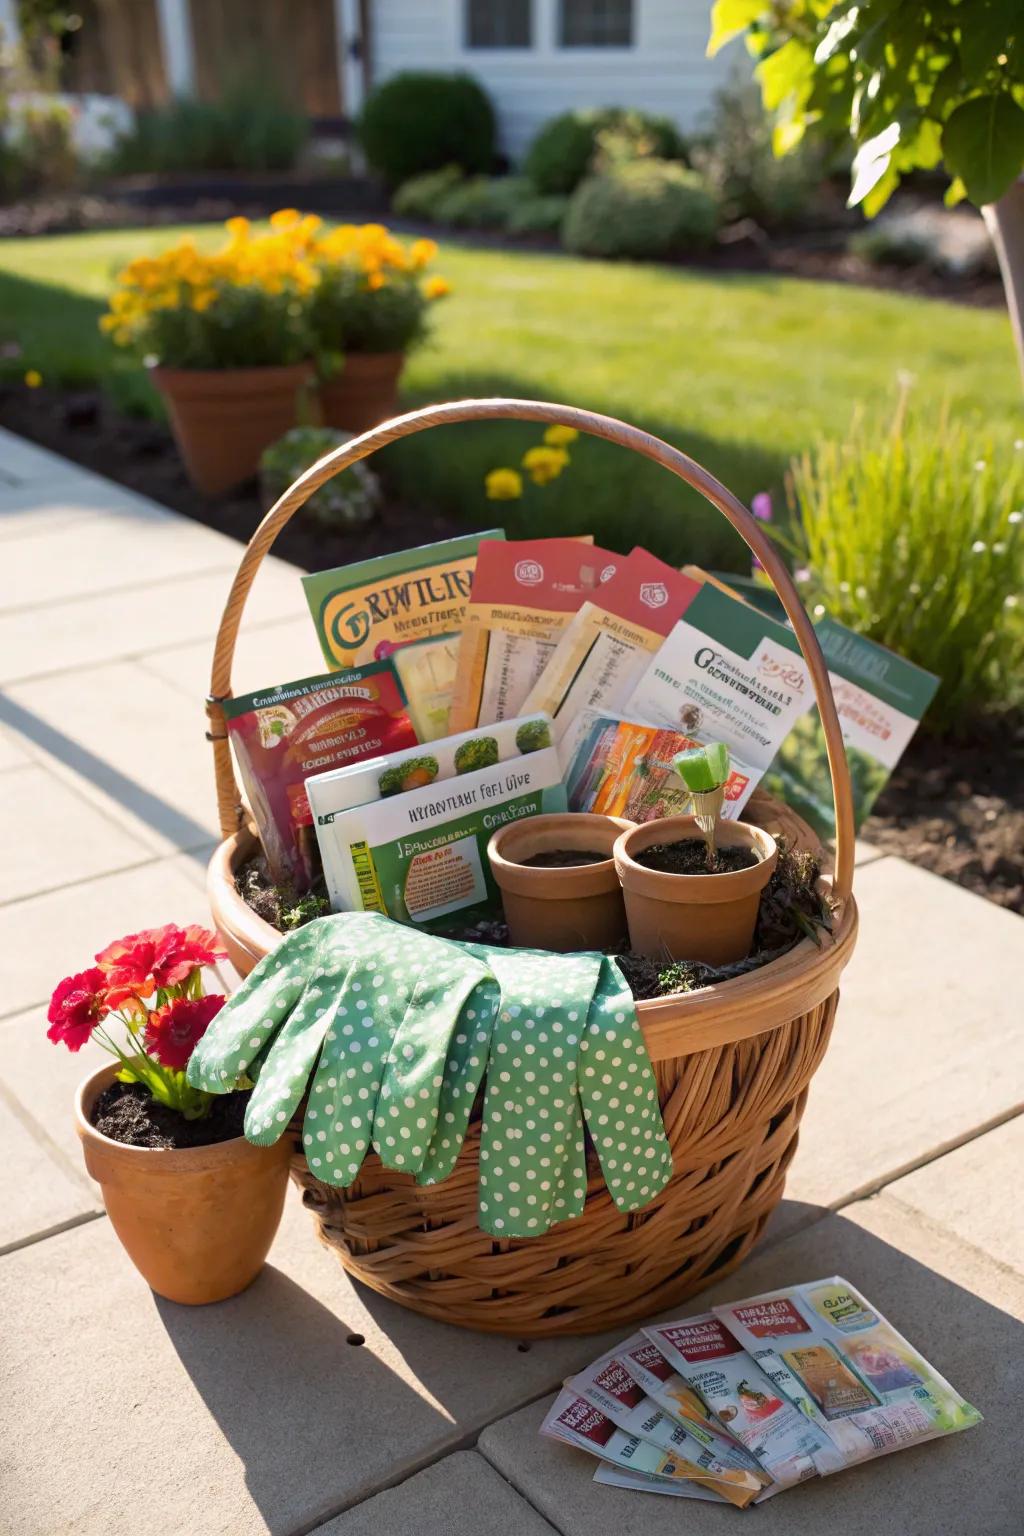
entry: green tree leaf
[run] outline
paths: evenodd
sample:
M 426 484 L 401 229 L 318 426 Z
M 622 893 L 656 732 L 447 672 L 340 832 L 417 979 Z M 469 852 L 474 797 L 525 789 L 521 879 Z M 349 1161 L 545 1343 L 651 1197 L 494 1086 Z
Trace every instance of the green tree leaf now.
M 900 122 L 891 122 L 879 133 L 861 145 L 853 161 L 853 183 L 847 205 L 852 207 L 864 201 L 880 181 L 889 173 L 892 154 L 900 139 Z
M 967 197 L 979 207 L 996 202 L 1021 172 L 1024 162 L 1024 111 L 1007 92 L 972 97 L 955 109 L 945 124 L 942 137 L 942 148 L 947 167 L 964 185 Z
M 707 57 L 714 57 L 725 45 L 759 19 L 768 8 L 764 0 L 715 0 L 711 14 L 711 32 L 706 51 Z

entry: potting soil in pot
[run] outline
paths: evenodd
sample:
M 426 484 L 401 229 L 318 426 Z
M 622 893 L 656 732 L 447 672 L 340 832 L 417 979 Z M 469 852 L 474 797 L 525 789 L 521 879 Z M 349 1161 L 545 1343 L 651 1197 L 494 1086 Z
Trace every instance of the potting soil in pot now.
M 590 864 L 606 862 L 609 856 L 603 852 L 591 850 L 561 849 L 554 849 L 538 853 L 519 861 L 524 867 L 541 868 L 557 868 L 585 866 Z
M 656 844 L 633 855 L 634 862 L 656 871 L 684 875 L 706 875 L 732 872 L 752 867 L 758 863 L 758 858 L 750 849 L 739 847 L 720 847 L 716 849 L 713 866 L 708 865 L 706 844 L 702 839 L 692 838 L 665 844 Z
M 628 990 L 615 964 L 598 954 L 560 955 L 454 943 L 396 925 L 380 914 L 347 913 L 321 919 L 290 935 L 257 966 L 211 1025 L 191 1056 L 187 1075 L 193 1086 L 217 1093 L 244 1073 L 259 1074 L 245 1117 L 245 1136 L 259 1146 L 278 1141 L 308 1090 L 302 1140 L 310 1166 L 319 1179 L 350 1186 L 371 1146 L 386 1168 L 413 1174 L 419 1184 L 439 1183 L 454 1170 L 478 1090 L 486 1079 L 481 1123 L 479 1219 L 482 1229 L 501 1237 L 535 1237 L 557 1222 L 582 1215 L 587 1193 L 584 1123 L 601 1164 L 611 1198 L 621 1211 L 647 1206 L 672 1176 L 671 1150 L 662 1123 L 654 1075 Z
M 160 1149 L 179 1149 L 210 1145 L 242 1136 L 249 1092 L 232 1092 L 214 1100 L 208 1117 L 190 1120 L 173 1108 L 157 1103 L 143 1084 L 114 1081 L 100 1093 L 93 1108 L 91 1122 L 96 1130 L 111 1139 L 129 1146 Z

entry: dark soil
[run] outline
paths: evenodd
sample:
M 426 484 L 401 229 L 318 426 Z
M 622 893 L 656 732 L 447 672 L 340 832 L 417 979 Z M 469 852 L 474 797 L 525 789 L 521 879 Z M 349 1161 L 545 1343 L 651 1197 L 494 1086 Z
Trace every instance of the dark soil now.
M 66 391 L 0 383 L 0 419 L 6 428 L 246 544 L 265 512 L 256 480 L 216 499 L 204 497 L 190 485 L 168 428 L 160 423 L 120 413 L 98 390 Z M 403 505 L 390 496 L 385 481 L 385 509 L 377 520 L 357 529 L 333 529 L 298 512 L 275 540 L 273 553 L 305 570 L 319 570 L 467 533 L 469 526 L 424 507 Z
M 281 932 L 288 932 L 329 912 L 330 907 L 325 883 L 321 872 L 310 891 L 299 895 L 293 887 L 275 884 L 270 875 L 263 852 L 253 856 L 239 871 L 236 884 L 248 905 L 263 919 Z
M 752 867 L 759 862 L 757 855 L 748 849 L 740 847 L 721 847 L 717 849 L 713 866 L 708 866 L 706 845 L 702 839 L 689 838 L 666 844 L 656 844 L 632 856 L 635 863 L 658 872 L 688 875 L 715 874 L 735 872 Z
M 215 1098 L 209 1116 L 190 1121 L 176 1111 L 153 1101 L 147 1089 L 141 1084 L 115 1081 L 100 1094 L 92 1111 L 92 1123 L 99 1132 L 114 1140 L 133 1147 L 163 1149 L 182 1149 L 214 1144 L 241 1137 L 249 1092 L 238 1091 Z
M 597 851 L 587 850 L 553 849 L 516 862 L 525 867 L 544 868 L 574 867 L 606 862 L 610 855 Z
M 1015 912 L 1024 914 L 1024 713 L 977 725 L 967 739 L 959 741 L 917 734 L 860 833 L 867 842 L 921 866 Z

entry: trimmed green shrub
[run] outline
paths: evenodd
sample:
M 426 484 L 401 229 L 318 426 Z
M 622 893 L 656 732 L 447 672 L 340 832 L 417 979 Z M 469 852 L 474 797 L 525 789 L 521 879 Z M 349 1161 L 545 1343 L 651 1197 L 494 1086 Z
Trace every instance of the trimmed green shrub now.
M 413 176 L 457 163 L 466 173 L 487 173 L 494 161 L 495 119 L 489 97 L 471 76 L 408 72 L 396 75 L 377 87 L 367 99 L 358 127 L 359 137 L 370 166 L 391 186 L 399 186 Z
M 569 198 L 559 194 L 540 195 L 536 194 L 521 199 L 510 210 L 505 226 L 510 233 L 519 234 L 549 233 L 556 234 L 560 231 L 569 203 Z
M 525 174 L 540 194 L 571 194 L 588 173 L 599 147 L 599 136 L 607 130 L 632 138 L 637 158 L 642 153 L 664 160 L 681 159 L 684 152 L 683 142 L 670 120 L 620 108 L 603 108 L 571 111 L 553 118 L 541 128 L 531 145 L 523 166 Z
M 111 152 L 106 169 L 112 174 L 224 171 L 272 171 L 293 169 L 309 136 L 309 118 L 289 104 L 263 75 L 249 72 L 229 82 L 219 100 L 207 102 L 189 98 L 176 99 L 166 106 L 139 113 L 131 130 L 118 140 Z
M 516 177 L 493 178 L 475 177 L 460 183 L 443 195 L 437 204 L 436 216 L 439 221 L 456 227 L 485 229 L 505 227 L 513 210 L 530 192 L 530 185 L 525 179 Z
M 763 108 L 757 86 L 752 82 L 727 88 L 717 93 L 707 142 L 691 148 L 690 162 L 703 175 L 720 204 L 723 217 L 730 222 L 750 217 L 766 230 L 798 226 L 812 219 L 817 211 L 819 189 L 825 177 L 826 157 L 821 147 L 804 144 L 781 157 L 775 156 L 772 145 L 773 119 Z
M 562 227 L 563 245 L 575 253 L 599 257 L 659 258 L 705 248 L 713 240 L 717 224 L 717 204 L 698 174 L 672 162 L 650 159 L 619 165 L 603 174 L 586 178 L 571 198 Z
M 345 529 L 363 526 L 378 514 L 381 501 L 381 488 L 376 474 L 364 463 L 358 462 L 339 475 L 334 476 L 312 494 L 302 509 L 301 516 L 327 527 Z M 261 487 L 266 505 L 270 506 L 308 469 L 321 458 L 351 439 L 353 435 L 330 428 L 304 426 L 293 428 L 265 450 L 260 459 Z
M 394 193 L 391 201 L 392 211 L 399 216 L 408 218 L 434 220 L 438 218 L 437 207 L 442 198 L 464 181 L 463 173 L 457 165 L 449 165 L 442 168 L 422 173 L 403 182 Z

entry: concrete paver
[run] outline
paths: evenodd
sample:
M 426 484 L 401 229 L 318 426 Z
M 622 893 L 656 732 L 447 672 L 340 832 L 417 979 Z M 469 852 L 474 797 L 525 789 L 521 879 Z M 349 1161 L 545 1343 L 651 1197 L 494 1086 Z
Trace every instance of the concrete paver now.
M 232 673 L 233 692 L 237 695 L 324 672 L 326 667 L 301 591 L 297 572 L 292 572 L 294 590 L 290 594 L 290 609 L 296 615 L 272 623 L 252 625 L 244 622 L 236 648 Z M 142 665 L 194 697 L 204 698 L 209 688 L 212 645 L 208 640 L 197 643 L 164 646 L 141 656 Z
M 759 1256 L 676 1314 L 696 1313 L 712 1302 L 732 1300 L 793 1281 L 820 1278 L 837 1273 L 857 1286 L 987 1420 L 966 1432 L 882 1458 L 854 1470 L 788 1490 L 759 1507 L 752 1517 L 761 1536 L 804 1536 L 827 1531 L 836 1536 L 897 1532 L 902 1536 L 1019 1536 L 1021 1507 L 1016 1436 L 1008 1432 L 1024 1387 L 1024 1280 L 882 1196 L 851 1207 Z M 707 1504 L 609 1489 L 592 1483 L 595 1462 L 585 1454 L 541 1438 L 537 1431 L 551 1400 L 547 1398 L 484 1430 L 478 1448 L 563 1536 L 589 1536 L 611 1530 L 618 1536 L 661 1536 L 678 1531 L 718 1533 L 738 1515 Z
M 1024 1171 L 1024 1113 L 890 1185 L 886 1191 L 887 1197 L 930 1221 L 948 1229 L 994 1259 L 1024 1276 L 1024 1224 L 1021 1220 L 1021 1182 Z
M 472 1441 L 482 1426 L 549 1390 L 592 1356 L 601 1341 L 569 1339 L 535 1343 L 523 1354 L 512 1341 L 448 1328 L 418 1317 L 350 1284 L 338 1263 L 316 1240 L 311 1219 L 292 1190 L 269 1266 L 244 1295 L 213 1307 L 187 1308 L 156 1300 L 126 1260 L 107 1220 L 94 1221 L 5 1257 L 0 1264 L 0 1315 L 4 1317 L 5 1520 L 16 1536 L 48 1536 L 70 1530 L 77 1536 L 136 1536 L 140 1530 L 175 1536 L 301 1532 Z M 80 1425 L 60 1441 L 59 1475 L 42 1476 L 41 1425 Z M 124 1469 L 148 1467 L 159 1453 L 159 1476 L 127 1476 Z M 487 1523 L 474 1509 L 465 1528 Z
M 38 764 L 12 768 L 5 776 L 0 801 L 0 845 L 5 853 L 0 902 L 8 903 L 32 894 L 101 875 L 152 859 L 151 849 Z M 35 836 L 25 835 L 34 824 L 38 828 Z
M 470 1530 L 486 1530 L 489 1536 L 552 1536 L 553 1528 L 516 1493 L 481 1456 L 473 1452 L 459 1452 L 394 1488 L 383 1492 L 320 1527 L 310 1536 L 390 1536 L 404 1531 L 419 1536 L 465 1536 Z
M 34 1237 L 56 1230 L 101 1208 L 85 1179 L 74 1176 L 61 1158 L 52 1156 L 44 1141 L 5 1098 L 0 1095 L 0 1144 L 3 1166 L 2 1195 L 0 1202 L 0 1254 Z

